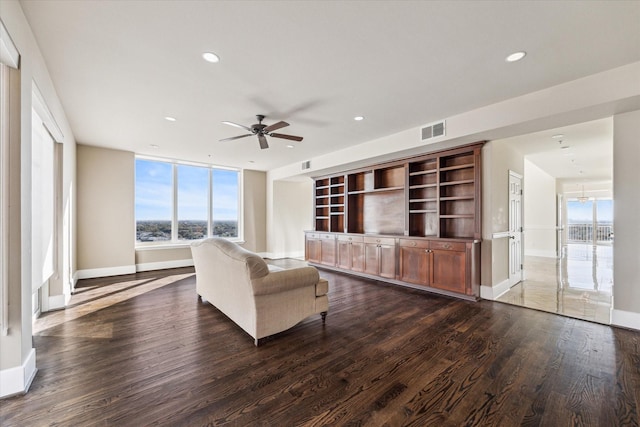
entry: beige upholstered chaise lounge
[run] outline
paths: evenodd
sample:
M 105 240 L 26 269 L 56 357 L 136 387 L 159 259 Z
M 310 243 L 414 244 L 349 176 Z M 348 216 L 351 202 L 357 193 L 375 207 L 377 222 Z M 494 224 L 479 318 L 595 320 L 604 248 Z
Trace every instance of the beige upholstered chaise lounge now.
M 253 337 L 256 346 L 260 344 L 261 339 L 288 329 L 313 314 L 321 314 L 324 323 L 328 308 L 328 282 L 320 278 L 317 270 L 313 267 L 305 267 L 285 270 L 277 269 L 272 272 L 261 257 L 223 238 L 210 238 L 192 243 L 191 247 L 196 273 L 196 289 L 198 296 L 212 304 Z

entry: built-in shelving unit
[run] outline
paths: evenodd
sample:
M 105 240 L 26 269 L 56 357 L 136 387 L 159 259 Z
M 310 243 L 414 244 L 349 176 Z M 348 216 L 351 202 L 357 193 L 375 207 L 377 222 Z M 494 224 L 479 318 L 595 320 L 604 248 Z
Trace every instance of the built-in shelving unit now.
M 379 277 L 403 284 L 417 284 L 432 289 L 477 297 L 479 286 L 479 240 L 481 236 L 480 171 L 480 155 L 482 143 L 376 165 L 315 179 L 315 230 L 307 233 L 307 259 L 312 262 L 363 275 Z
M 329 232 L 345 232 L 346 199 L 345 201 L 345 180 L 343 175 L 315 180 L 315 230 Z

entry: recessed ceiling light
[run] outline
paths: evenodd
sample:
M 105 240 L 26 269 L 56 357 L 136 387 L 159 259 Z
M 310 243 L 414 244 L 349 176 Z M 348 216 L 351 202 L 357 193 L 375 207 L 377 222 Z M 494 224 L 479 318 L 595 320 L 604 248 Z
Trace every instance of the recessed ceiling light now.
M 163 117 L 166 118 L 164 119 L 171 122 L 175 122 L 176 120 L 176 118 L 169 116 Z
M 364 120 L 364 116 L 357 116 L 355 117 L 354 118 L 355 121 L 360 121 Z
M 286 147 L 290 149 L 294 148 L 294 146 L 290 144 L 286 145 Z
M 206 52 L 202 54 L 203 59 L 208 62 L 212 63 L 216 63 L 219 62 L 220 58 L 214 53 L 210 52 Z
M 526 52 L 522 51 L 518 51 L 520 52 L 515 52 L 506 57 L 505 61 L 506 60 L 508 62 L 514 62 L 518 61 L 522 59 L 526 56 Z
M 570 148 L 570 146 L 566 145 L 561 147 L 560 148 L 560 149 L 565 150 Z
M 159 145 L 154 144 L 150 144 L 150 147 L 154 149 L 158 149 L 159 147 Z
M 564 134 L 556 134 L 551 137 L 554 139 L 559 139 L 564 137 Z
M 248 163 L 255 163 L 255 161 L 251 160 L 249 160 Z

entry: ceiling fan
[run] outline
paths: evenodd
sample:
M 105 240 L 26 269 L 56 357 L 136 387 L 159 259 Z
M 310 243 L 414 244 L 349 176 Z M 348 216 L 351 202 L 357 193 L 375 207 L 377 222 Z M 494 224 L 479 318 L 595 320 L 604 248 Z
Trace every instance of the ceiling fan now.
M 296 141 L 302 141 L 303 137 L 272 132 L 283 127 L 289 126 L 289 123 L 282 121 L 269 125 L 262 124 L 262 120 L 266 117 L 263 115 L 257 115 L 258 123 L 254 124 L 249 127 L 228 121 L 223 121 L 222 123 L 243 129 L 251 133 L 222 139 L 219 141 L 228 141 L 242 138 L 253 135 L 257 135 L 261 149 L 269 148 L 266 136 Z

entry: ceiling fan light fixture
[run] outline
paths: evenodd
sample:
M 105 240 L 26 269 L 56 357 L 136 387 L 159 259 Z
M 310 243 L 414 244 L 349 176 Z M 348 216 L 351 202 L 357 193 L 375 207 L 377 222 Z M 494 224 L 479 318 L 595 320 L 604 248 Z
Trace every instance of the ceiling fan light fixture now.
M 210 52 L 204 52 L 202 55 L 203 59 L 208 62 L 213 63 L 218 63 L 220 60 L 219 56 L 214 53 Z
M 522 59 L 526 56 L 526 52 L 522 51 L 518 51 L 511 54 L 506 57 L 506 62 L 516 62 Z

